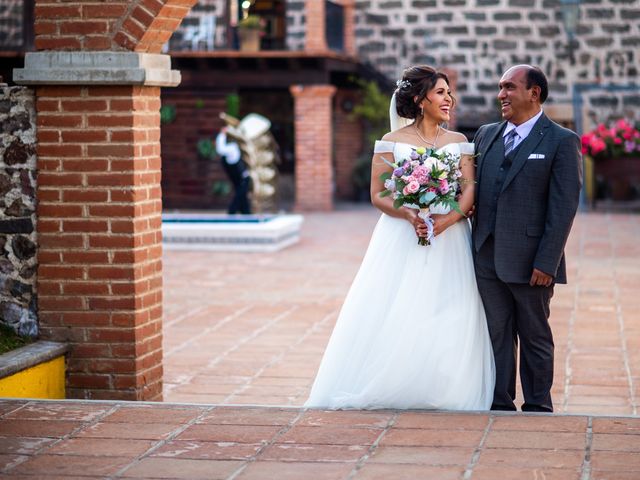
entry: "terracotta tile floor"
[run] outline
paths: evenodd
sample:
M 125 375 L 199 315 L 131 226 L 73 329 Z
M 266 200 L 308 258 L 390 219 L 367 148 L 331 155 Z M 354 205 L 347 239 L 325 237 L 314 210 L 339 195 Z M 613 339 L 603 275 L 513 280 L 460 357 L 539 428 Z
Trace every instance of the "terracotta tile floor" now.
M 636 479 L 640 466 L 640 418 L 577 415 L 507 414 L 394 411 L 337 411 L 304 410 L 299 408 L 160 404 L 115 402 L 0 400 L 0 477 L 10 479 L 130 478 L 259 480 L 284 479 L 514 479 Z M 46 430 L 38 428 L 43 424 L 57 426 Z
M 269 254 L 255 254 L 166 251 L 164 258 L 165 280 L 165 327 L 164 334 L 165 402 L 299 406 L 304 403 L 341 305 L 365 251 L 379 213 L 369 207 L 346 205 L 331 214 L 306 214 L 301 243 L 282 251 Z M 640 216 L 624 214 L 582 213 L 577 217 L 567 248 L 569 284 L 556 286 L 551 318 L 556 344 L 554 399 L 557 413 L 574 413 L 636 415 L 640 393 Z
M 638 480 L 640 468 L 640 417 L 636 415 L 640 380 L 640 295 L 640 217 L 625 215 L 580 214 L 568 246 L 570 285 L 557 287 L 551 311 L 557 352 L 554 394 L 557 413 L 552 415 L 515 413 L 395 411 L 326 411 L 301 409 L 341 303 L 358 266 L 377 216 L 371 209 L 361 208 L 306 216 L 302 243 L 282 252 L 264 255 L 175 252 L 165 253 L 165 403 L 0 400 L 0 478 L 67 480 L 94 478 L 269 480 L 455 479 L 460 480 Z

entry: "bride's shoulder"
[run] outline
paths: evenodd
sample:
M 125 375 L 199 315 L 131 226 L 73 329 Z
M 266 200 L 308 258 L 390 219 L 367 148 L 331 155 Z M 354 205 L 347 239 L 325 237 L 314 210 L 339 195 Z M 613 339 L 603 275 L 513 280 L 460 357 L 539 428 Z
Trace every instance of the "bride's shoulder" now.
M 387 133 L 383 136 L 381 140 L 390 142 L 399 143 L 404 143 L 411 138 L 410 134 L 412 130 L 409 125 L 401 128 Z
M 442 129 L 443 136 L 446 143 L 467 143 L 468 141 L 466 136 L 460 132 L 453 131 L 445 129 Z

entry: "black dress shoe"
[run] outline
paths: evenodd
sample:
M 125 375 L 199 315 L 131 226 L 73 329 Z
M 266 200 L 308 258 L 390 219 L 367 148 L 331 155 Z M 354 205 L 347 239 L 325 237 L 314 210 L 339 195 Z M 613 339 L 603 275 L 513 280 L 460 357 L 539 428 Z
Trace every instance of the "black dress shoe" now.
M 516 411 L 517 409 L 514 404 L 510 405 L 506 405 L 492 404 L 491 409 L 493 411 Z

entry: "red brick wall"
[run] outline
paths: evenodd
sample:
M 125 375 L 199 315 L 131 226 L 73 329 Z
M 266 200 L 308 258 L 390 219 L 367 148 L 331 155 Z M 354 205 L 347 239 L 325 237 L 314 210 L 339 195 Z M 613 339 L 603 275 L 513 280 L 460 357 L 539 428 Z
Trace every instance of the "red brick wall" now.
M 160 399 L 162 384 L 162 273 L 159 120 L 159 87 L 91 87 L 37 87 L 38 166 L 38 196 L 39 266 L 38 275 L 39 309 L 42 336 L 47 339 L 69 343 L 72 348 L 68 363 L 68 396 L 85 398 Z
M 325 25 L 326 21 L 325 2 L 317 0 L 306 0 L 305 5 L 305 51 L 323 51 L 327 50 Z
M 162 125 L 162 167 L 163 175 L 162 182 L 164 209 L 185 208 L 197 209 L 226 208 L 230 197 L 217 197 L 212 194 L 214 181 L 227 179 L 218 159 L 211 160 L 202 157 L 198 154 L 197 143 L 200 139 L 209 138 L 213 140 L 224 123 L 219 117 L 219 113 L 225 111 L 226 105 L 225 96 L 221 94 L 176 89 L 163 91 L 163 105 L 173 105 L 176 110 L 176 116 L 173 122 Z
M 334 106 L 334 164 L 336 189 L 335 194 L 336 198 L 343 200 L 354 200 L 354 188 L 352 178 L 352 171 L 357 158 L 362 151 L 363 133 L 361 122 L 352 115 L 350 111 L 345 111 L 345 107 L 348 103 L 352 105 L 358 104 L 357 93 L 349 90 L 338 90 L 335 97 Z
M 333 207 L 333 175 L 332 152 L 333 141 L 332 137 L 333 123 L 332 107 L 333 103 L 332 98 L 336 90 L 335 86 L 326 85 L 294 86 L 290 88 L 294 98 L 294 126 L 296 142 L 295 149 L 295 210 L 330 211 Z
M 42 338 L 69 343 L 67 393 L 70 397 L 157 400 L 162 399 L 162 290 L 160 116 L 160 87 L 122 86 L 109 87 L 72 85 L 40 86 L 36 88 L 38 143 L 38 231 L 39 237 L 38 306 Z M 92 51 L 132 51 L 157 53 L 196 0 L 73 1 L 35 0 L 35 45 L 37 50 Z
M 93 51 L 100 50 L 158 53 L 197 0 L 139 0 L 84 1 L 36 0 L 35 13 L 35 46 L 37 50 Z

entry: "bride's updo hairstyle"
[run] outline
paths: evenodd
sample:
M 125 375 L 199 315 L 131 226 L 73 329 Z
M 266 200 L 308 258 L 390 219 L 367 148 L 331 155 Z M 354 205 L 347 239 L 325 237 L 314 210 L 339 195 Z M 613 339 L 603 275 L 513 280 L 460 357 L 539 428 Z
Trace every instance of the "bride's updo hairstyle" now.
M 444 79 L 449 86 L 449 81 L 446 74 L 426 65 L 419 65 L 410 67 L 404 70 L 402 79 L 397 82 L 397 88 L 395 91 L 397 112 L 399 116 L 404 118 L 415 119 L 420 116 L 420 109 L 419 104 L 425 97 L 430 90 L 434 88 L 439 78 Z M 452 105 L 455 104 L 455 100 L 452 96 Z

